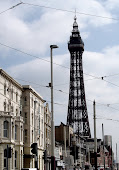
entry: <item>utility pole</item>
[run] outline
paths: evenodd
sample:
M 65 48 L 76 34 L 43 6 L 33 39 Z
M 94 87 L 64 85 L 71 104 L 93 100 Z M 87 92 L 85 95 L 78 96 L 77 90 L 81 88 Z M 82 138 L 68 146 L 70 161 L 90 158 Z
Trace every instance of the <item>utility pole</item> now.
M 93 103 L 94 115 L 94 150 L 95 164 L 95 170 L 97 170 L 97 144 L 96 131 L 96 118 L 95 105 L 95 99 Z
M 116 160 L 117 170 L 118 170 L 118 166 L 117 157 L 117 142 L 116 145 Z
M 53 98 L 54 100 L 53 95 L 53 63 L 52 50 L 56 48 L 58 48 L 58 46 L 56 45 L 50 45 L 50 50 L 51 54 L 50 58 L 51 56 L 51 170 L 55 170 L 55 156 L 54 152 L 55 148 L 55 134 L 54 119 L 54 111 Z
M 113 170 L 113 159 L 112 146 L 112 138 L 111 140 L 111 162 L 112 166 L 111 169 Z
M 64 126 L 64 147 L 65 153 L 65 157 L 67 157 L 66 146 L 66 126 Z
M 105 147 L 104 134 L 104 128 L 102 123 L 102 136 L 103 144 L 103 148 L 104 160 L 104 170 L 105 170 Z

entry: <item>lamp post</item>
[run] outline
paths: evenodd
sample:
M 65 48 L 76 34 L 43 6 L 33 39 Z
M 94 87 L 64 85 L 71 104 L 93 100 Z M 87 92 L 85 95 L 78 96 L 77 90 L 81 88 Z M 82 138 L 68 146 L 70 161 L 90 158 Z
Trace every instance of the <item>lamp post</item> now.
M 55 145 L 55 134 L 54 121 L 54 117 L 53 110 L 54 112 L 53 107 L 53 65 L 52 52 L 54 48 L 58 48 L 58 46 L 56 45 L 50 45 L 51 59 L 51 170 L 55 170 L 55 157 L 54 153 Z
M 95 170 L 97 170 L 97 144 L 96 131 L 96 118 L 95 105 L 95 101 L 93 102 L 94 116 L 94 148 L 95 162 Z

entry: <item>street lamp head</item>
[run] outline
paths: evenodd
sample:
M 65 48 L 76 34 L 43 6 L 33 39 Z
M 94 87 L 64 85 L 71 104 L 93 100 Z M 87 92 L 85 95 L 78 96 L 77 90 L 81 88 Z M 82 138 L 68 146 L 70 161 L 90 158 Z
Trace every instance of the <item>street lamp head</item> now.
M 50 45 L 50 46 L 51 49 L 56 48 L 60 48 L 56 45 Z

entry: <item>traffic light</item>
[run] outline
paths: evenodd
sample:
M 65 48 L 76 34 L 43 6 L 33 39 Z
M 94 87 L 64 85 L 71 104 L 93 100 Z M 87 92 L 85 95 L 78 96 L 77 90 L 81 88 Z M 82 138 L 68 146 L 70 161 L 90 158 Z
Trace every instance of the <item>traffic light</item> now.
M 31 149 L 31 151 L 32 153 L 37 155 L 37 143 L 35 143 L 31 144 L 32 151 Z
M 47 158 L 47 151 L 46 149 L 43 153 L 44 164 L 45 162 L 46 164 Z
M 11 158 L 12 156 L 11 147 L 8 147 L 8 152 L 7 150 L 8 156 L 8 158 Z
M 76 146 L 76 159 L 78 159 L 79 148 L 80 147 Z
M 72 147 L 70 147 L 70 155 L 76 156 L 75 155 L 75 149 L 72 145 Z
M 63 160 L 63 155 L 60 155 L 60 160 Z

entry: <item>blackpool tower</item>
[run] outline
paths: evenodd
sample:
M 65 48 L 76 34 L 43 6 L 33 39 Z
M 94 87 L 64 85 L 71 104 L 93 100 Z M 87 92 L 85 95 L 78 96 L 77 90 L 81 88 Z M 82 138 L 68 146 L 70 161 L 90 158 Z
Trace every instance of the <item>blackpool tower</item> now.
M 70 76 L 69 95 L 68 109 L 67 120 L 67 125 L 70 125 L 74 130 L 74 134 L 75 132 L 78 136 L 87 137 L 91 137 L 89 122 L 87 110 L 86 100 L 85 95 L 84 81 L 83 74 L 82 55 L 84 50 L 84 44 L 81 38 L 76 19 L 77 19 L 75 15 L 74 20 L 72 34 L 70 37 L 70 40 L 68 44 L 68 48 L 70 53 Z

